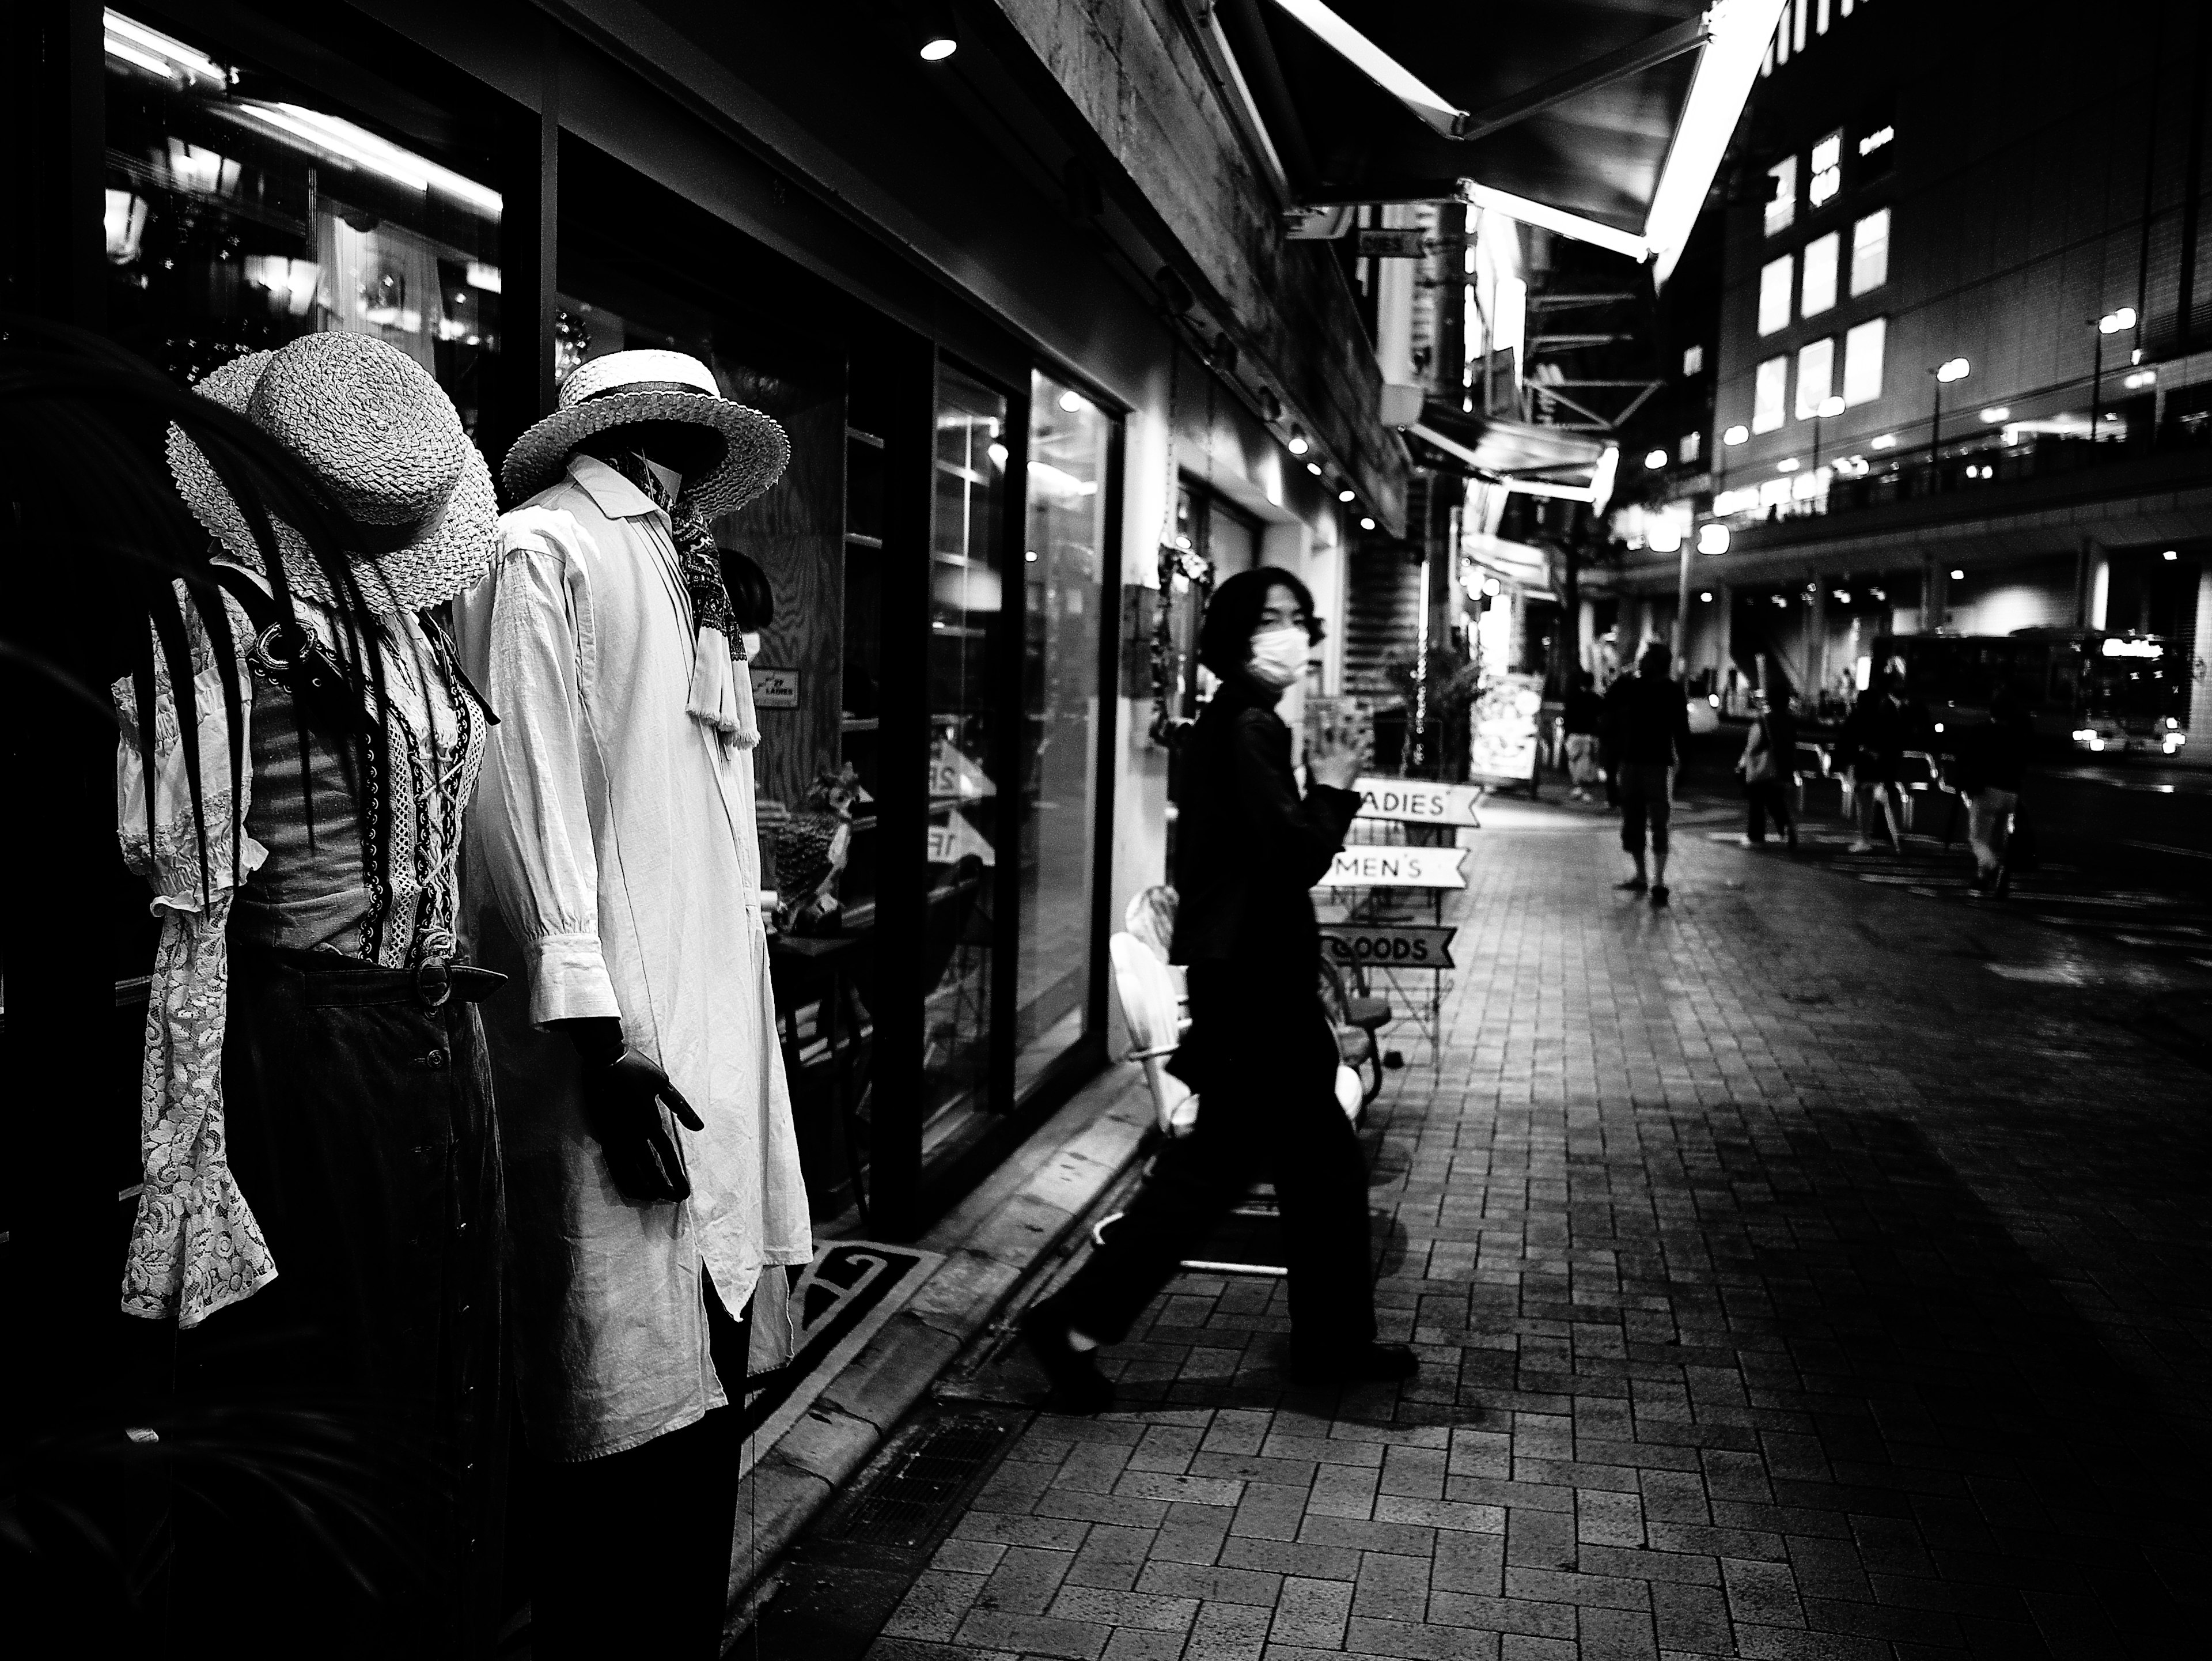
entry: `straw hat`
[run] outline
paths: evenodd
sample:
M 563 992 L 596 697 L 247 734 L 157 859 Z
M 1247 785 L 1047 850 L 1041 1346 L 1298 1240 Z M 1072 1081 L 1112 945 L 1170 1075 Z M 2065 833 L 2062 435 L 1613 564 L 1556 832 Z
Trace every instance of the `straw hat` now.
M 256 423 L 301 465 L 324 501 L 344 517 L 361 545 L 344 551 L 368 569 L 356 573 L 363 599 L 378 614 L 434 607 L 472 586 L 488 571 L 496 551 L 496 504 L 489 470 L 447 394 L 416 361 L 380 340 L 348 332 L 305 335 L 275 350 L 249 353 L 212 369 L 193 390 Z M 179 493 L 193 514 L 237 562 L 259 570 L 263 563 L 246 516 L 198 445 L 173 423 L 167 433 L 167 459 Z M 296 591 L 328 604 L 337 599 L 300 532 L 270 512 L 287 578 Z
M 512 501 L 524 502 L 558 479 L 568 455 L 582 441 L 610 429 L 645 421 L 676 421 L 710 427 L 726 439 L 726 456 L 718 466 L 686 483 L 684 496 L 702 516 L 709 519 L 736 511 L 758 496 L 779 478 L 789 459 L 789 440 L 776 421 L 757 411 L 724 399 L 710 368 L 690 355 L 663 350 L 631 350 L 587 361 L 573 370 L 560 389 L 557 411 L 528 429 L 509 450 L 501 475 Z

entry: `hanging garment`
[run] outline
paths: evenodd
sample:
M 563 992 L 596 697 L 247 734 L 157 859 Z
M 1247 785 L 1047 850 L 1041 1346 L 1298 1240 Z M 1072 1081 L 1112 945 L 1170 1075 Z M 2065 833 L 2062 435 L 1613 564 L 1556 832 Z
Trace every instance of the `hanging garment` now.
M 454 605 L 462 661 L 503 720 L 490 745 L 471 837 L 465 907 L 484 963 L 516 977 L 488 1004 L 506 1153 L 520 1401 L 534 1451 L 571 1461 L 618 1452 L 695 1421 L 726 1399 L 709 1357 L 702 1273 L 726 1311 L 742 1311 L 766 1266 L 809 1262 L 812 1241 L 786 1082 L 774 1032 L 750 751 L 687 712 L 700 639 L 666 513 L 606 464 L 579 454 L 556 484 L 501 520 L 501 554 L 492 575 Z M 576 1056 L 550 1021 L 619 1015 L 627 1044 L 658 1063 L 707 1123 L 702 1133 L 678 1130 L 692 1196 L 680 1204 L 637 1204 L 618 1193 L 582 1116 Z

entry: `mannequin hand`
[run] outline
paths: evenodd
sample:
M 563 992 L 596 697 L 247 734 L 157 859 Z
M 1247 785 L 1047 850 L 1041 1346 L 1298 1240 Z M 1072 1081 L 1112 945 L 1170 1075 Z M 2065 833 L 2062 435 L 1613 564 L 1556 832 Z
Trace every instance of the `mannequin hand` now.
M 580 1059 L 583 1107 L 587 1126 L 599 1145 L 617 1187 L 625 1198 L 641 1203 L 672 1203 L 689 1197 L 690 1188 L 680 1147 L 663 1116 L 663 1106 L 691 1131 L 704 1130 L 703 1122 L 656 1063 L 621 1044 L 618 1025 L 610 1020 L 567 1023 Z

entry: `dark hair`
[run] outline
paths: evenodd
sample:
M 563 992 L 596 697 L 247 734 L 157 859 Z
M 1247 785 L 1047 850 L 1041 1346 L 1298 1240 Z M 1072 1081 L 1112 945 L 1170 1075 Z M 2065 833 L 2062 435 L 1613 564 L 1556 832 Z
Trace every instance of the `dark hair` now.
M 1198 660 L 1224 679 L 1243 670 L 1250 657 L 1250 643 L 1271 592 L 1279 587 L 1290 593 L 1306 614 L 1309 642 L 1318 644 L 1326 633 L 1315 614 L 1311 593 L 1298 577 L 1278 567 L 1258 567 L 1231 575 L 1218 587 L 1207 605 L 1199 630 Z
M 1579 669 L 1574 672 L 1573 684 L 1577 690 L 1592 689 L 1595 685 L 1595 677 L 1592 672 L 1586 669 Z
M 720 551 L 723 575 L 739 631 L 749 633 L 767 628 L 774 620 L 775 608 L 773 591 L 765 575 L 755 562 L 739 551 L 726 548 Z
M 1643 648 L 1638 659 L 1639 666 L 1655 666 L 1662 672 L 1670 665 L 1672 655 L 1671 649 L 1666 642 L 1654 639 Z

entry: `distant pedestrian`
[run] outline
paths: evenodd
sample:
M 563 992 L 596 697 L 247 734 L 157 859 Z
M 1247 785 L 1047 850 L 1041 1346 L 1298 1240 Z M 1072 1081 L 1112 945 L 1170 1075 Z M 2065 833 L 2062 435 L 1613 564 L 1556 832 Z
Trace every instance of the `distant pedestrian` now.
M 1904 752 L 1924 745 L 1930 729 L 1925 707 L 1910 697 L 1902 668 L 1894 662 L 1884 671 L 1880 684 L 1861 693 L 1842 729 L 1838 746 L 1849 760 L 1855 819 L 1855 838 L 1847 851 L 1855 855 L 1874 851 L 1877 807 L 1896 850 L 1902 852 L 1901 778 Z
M 2033 715 L 2014 689 L 2006 684 L 1991 697 L 1989 723 L 1965 729 L 1959 737 L 1953 780 L 1969 808 L 1969 837 L 1978 866 L 1972 891 L 1981 897 L 1996 897 L 2002 890 L 2011 832 L 2033 739 Z
M 1763 690 L 1753 692 L 1754 716 L 1737 769 L 1744 776 L 1748 821 L 1741 843 L 1747 847 L 1764 845 L 1768 820 L 1784 836 L 1793 852 L 1797 847 L 1797 830 L 1789 807 L 1789 788 L 1795 769 L 1796 724 L 1785 696 L 1778 707 Z
M 1621 844 L 1633 863 L 1633 873 L 1615 888 L 1637 894 L 1649 891 L 1651 906 L 1663 909 L 1670 901 L 1667 877 L 1674 770 L 1686 761 L 1689 733 L 1685 690 L 1668 674 L 1672 655 L 1668 646 L 1655 641 L 1644 648 L 1636 673 L 1618 679 L 1606 694 L 1606 734 L 1613 754 L 1622 812 Z M 1647 880 L 1645 856 L 1647 827 L 1651 855 L 1650 875 Z
M 1601 733 L 1604 717 L 1604 700 L 1595 690 L 1594 675 L 1587 670 L 1577 670 L 1565 702 L 1563 723 L 1566 758 L 1571 784 L 1571 799 L 1586 802 L 1592 800 L 1591 787 L 1599 782 Z

